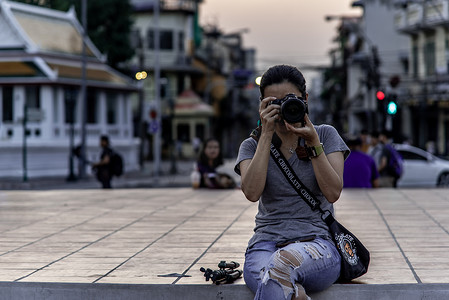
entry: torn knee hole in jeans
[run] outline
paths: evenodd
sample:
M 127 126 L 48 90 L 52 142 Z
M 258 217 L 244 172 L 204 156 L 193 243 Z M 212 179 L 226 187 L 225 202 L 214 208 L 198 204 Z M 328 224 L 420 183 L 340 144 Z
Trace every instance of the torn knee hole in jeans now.
M 275 281 L 282 287 L 285 297 L 286 297 L 294 291 L 297 295 L 297 286 L 292 282 L 291 275 L 292 270 L 296 269 L 303 263 L 304 259 L 301 253 L 293 249 L 287 250 L 281 250 L 277 251 L 273 260 L 273 264 L 272 266 L 265 275 L 263 282 L 266 283 L 270 279 Z

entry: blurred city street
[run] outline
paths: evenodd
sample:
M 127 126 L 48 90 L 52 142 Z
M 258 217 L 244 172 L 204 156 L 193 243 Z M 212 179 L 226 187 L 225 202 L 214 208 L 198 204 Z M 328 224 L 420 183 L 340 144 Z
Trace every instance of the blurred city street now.
M 310 295 L 313 300 L 388 300 L 449 299 L 449 163 L 439 158 L 449 158 L 449 0 L 429 1 L 398 0 L 394 1 L 291 1 L 287 5 L 261 5 L 250 1 L 152 0 L 100 0 L 94 1 L 0 0 L 0 189 L 0 300 L 149 299 L 153 300 L 182 299 L 252 300 L 254 296 L 240 277 L 230 284 L 216 285 L 205 277 L 201 267 L 217 270 L 219 261 L 238 262 L 243 270 L 247 243 L 253 233 L 257 204 L 246 200 L 240 188 L 240 178 L 233 171 L 234 159 L 228 159 L 215 171 L 230 174 L 238 184 L 234 190 L 192 189 L 191 171 L 203 163 L 214 169 L 223 157 L 237 156 L 240 144 L 267 115 L 259 107 L 270 86 L 286 93 L 270 103 L 294 103 L 310 116 L 311 124 L 330 124 L 342 137 L 360 137 L 360 150 L 371 155 L 369 185 L 351 186 L 377 186 L 376 167 L 386 179 L 399 178 L 398 188 L 345 189 L 335 206 L 336 218 L 359 238 L 371 252 L 371 262 L 368 273 L 349 284 L 336 284 L 324 291 Z M 271 80 L 268 70 L 271 66 L 288 64 L 302 71 L 286 80 Z M 296 146 L 312 146 L 312 139 L 297 130 L 297 136 L 303 139 L 288 149 L 293 155 Z M 104 187 L 109 187 L 110 172 L 123 175 L 112 179 L 112 189 L 104 189 L 86 165 L 90 165 L 103 180 Z M 360 161 L 368 159 L 359 155 L 354 164 L 352 178 L 362 179 Z M 402 156 L 393 161 L 394 151 L 385 151 L 385 143 L 393 143 Z M 213 139 L 215 156 L 205 155 L 209 138 Z M 292 125 L 304 118 L 289 121 L 281 105 L 279 115 Z M 277 83 L 290 85 L 289 96 Z M 387 139 L 378 144 L 379 135 Z
M 235 261 L 243 265 L 246 245 L 252 233 L 257 205 L 246 200 L 240 190 L 195 190 L 188 186 L 179 187 L 182 178 L 188 185 L 188 175 L 177 178 L 163 175 L 159 180 L 161 185 L 170 184 L 156 188 L 119 188 L 108 190 L 86 187 L 87 183 L 73 183 L 70 190 L 65 183 L 62 188 L 19 190 L 4 190 L 0 192 L 0 299 L 252 299 L 252 293 L 245 287 L 243 279 L 238 279 L 231 285 L 216 285 L 206 281 L 199 267 L 215 269 L 221 260 Z M 384 189 L 370 190 L 346 189 L 336 205 L 336 217 L 360 238 L 371 252 L 371 265 L 368 273 L 351 284 L 337 284 L 322 293 L 311 295 L 314 299 L 447 299 L 449 295 L 449 197 L 446 189 Z M 127 183 L 137 185 L 135 176 Z M 126 183 L 126 177 L 121 179 L 120 184 Z

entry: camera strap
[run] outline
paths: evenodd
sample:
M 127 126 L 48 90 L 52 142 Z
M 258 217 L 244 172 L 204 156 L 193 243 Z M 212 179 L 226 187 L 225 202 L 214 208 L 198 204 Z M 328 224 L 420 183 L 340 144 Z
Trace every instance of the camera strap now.
M 300 180 L 297 175 L 292 169 L 290 165 L 285 157 L 280 150 L 271 143 L 270 148 L 270 153 L 273 159 L 282 172 L 283 174 L 302 199 L 307 203 L 312 210 L 319 210 L 323 214 L 327 214 L 327 212 L 323 211 L 320 206 L 320 202 L 315 196 Z
M 295 150 L 297 157 L 301 160 L 306 161 L 310 161 L 310 159 L 307 153 L 305 146 L 301 145 L 301 140 L 302 139 L 298 138 L 298 145 Z M 258 142 L 260 136 L 262 131 L 262 127 L 260 124 L 257 128 L 253 129 L 250 135 L 251 138 Z M 272 142 L 275 146 L 276 148 L 280 148 L 280 147 L 282 143 L 281 139 L 278 137 L 276 133 L 273 134 Z

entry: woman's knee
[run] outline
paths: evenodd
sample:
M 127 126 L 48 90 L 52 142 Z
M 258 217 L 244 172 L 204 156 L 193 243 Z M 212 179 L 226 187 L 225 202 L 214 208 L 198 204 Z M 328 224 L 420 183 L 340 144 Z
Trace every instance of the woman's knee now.
M 269 282 L 273 287 L 278 286 L 282 289 L 285 299 L 290 299 L 291 295 L 297 295 L 301 294 L 295 281 L 295 276 L 293 275 L 293 271 L 301 266 L 304 261 L 303 255 L 295 249 L 291 248 L 289 249 L 281 249 L 277 251 L 273 254 L 272 259 L 267 269 L 261 283 L 267 285 Z M 274 283 L 270 283 L 271 280 Z
M 275 278 L 277 277 L 289 282 L 291 282 L 291 274 L 293 270 L 301 266 L 304 261 L 304 257 L 300 252 L 295 249 L 280 249 L 274 253 L 272 261 L 272 266 L 269 272 L 270 273 L 270 277 Z

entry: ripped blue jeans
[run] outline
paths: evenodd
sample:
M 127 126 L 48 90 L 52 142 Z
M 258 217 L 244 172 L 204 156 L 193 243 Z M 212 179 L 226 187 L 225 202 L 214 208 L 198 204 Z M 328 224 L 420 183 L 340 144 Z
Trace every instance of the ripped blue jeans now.
M 276 242 L 258 242 L 252 247 L 247 249 L 245 256 L 244 277 L 246 285 L 256 294 L 254 300 L 280 300 L 286 299 L 290 300 L 293 294 L 297 294 L 298 292 L 296 283 L 300 285 L 309 293 L 321 291 L 331 286 L 338 278 L 340 274 L 341 258 L 333 242 L 321 238 L 317 238 L 312 241 L 292 243 L 282 248 L 276 247 Z

